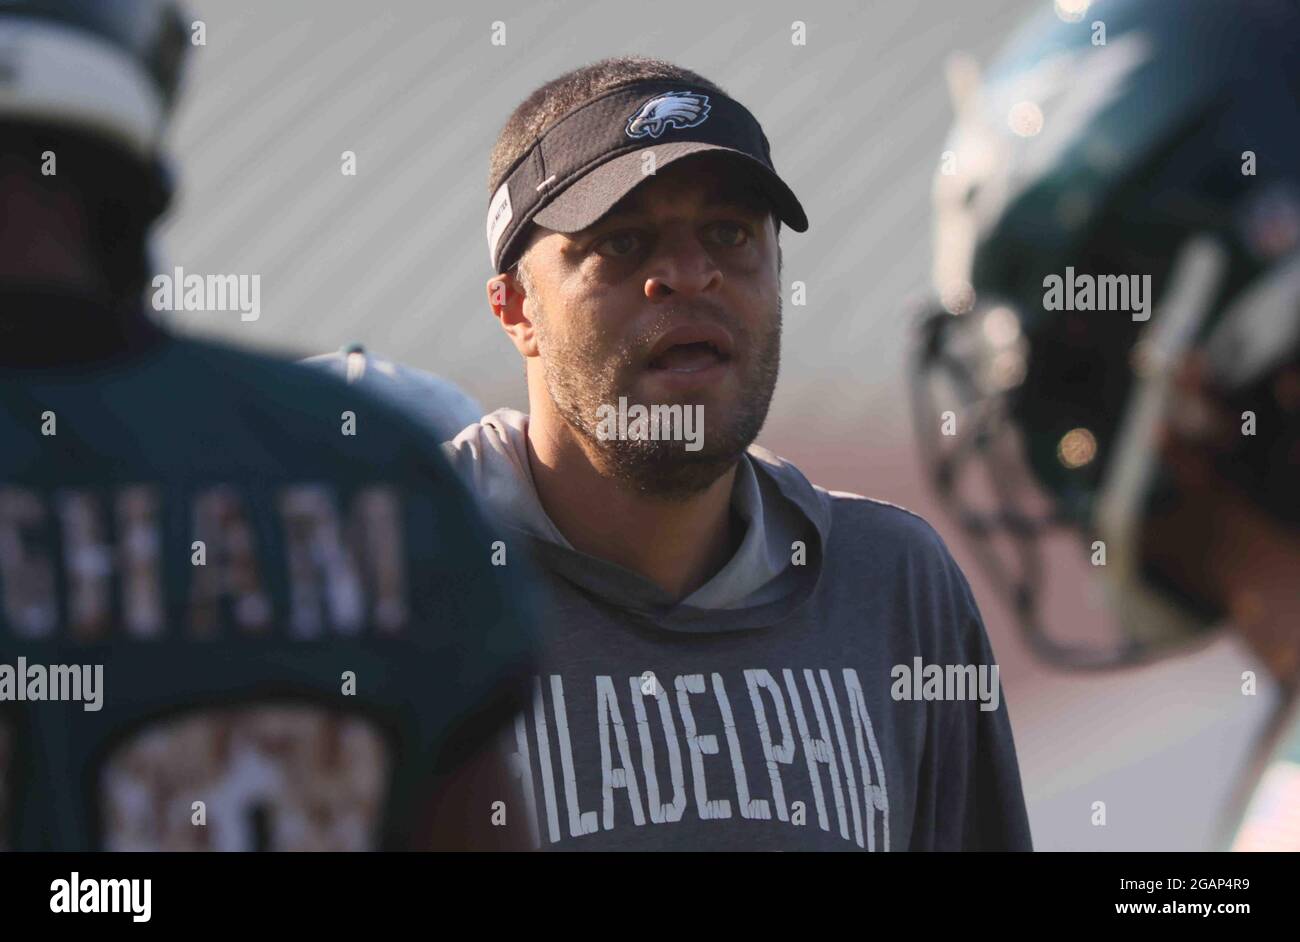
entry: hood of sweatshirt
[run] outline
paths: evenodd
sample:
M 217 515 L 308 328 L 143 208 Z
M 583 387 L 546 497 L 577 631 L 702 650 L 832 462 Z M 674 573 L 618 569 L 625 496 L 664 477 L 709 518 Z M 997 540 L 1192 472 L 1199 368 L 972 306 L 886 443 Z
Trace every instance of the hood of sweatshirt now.
M 462 430 L 453 440 L 443 445 L 444 453 L 499 526 L 515 531 L 526 540 L 531 558 L 546 571 L 638 619 L 667 630 L 701 633 L 762 628 L 781 620 L 803 604 L 813 592 L 821 575 L 823 551 L 830 534 L 831 506 L 829 493 L 811 484 L 794 466 L 759 446 L 752 446 L 739 458 L 731 508 L 745 526 L 744 537 L 731 559 L 705 584 L 679 602 L 644 576 L 575 549 L 549 518 L 538 497 L 527 452 L 527 414 L 501 408 Z

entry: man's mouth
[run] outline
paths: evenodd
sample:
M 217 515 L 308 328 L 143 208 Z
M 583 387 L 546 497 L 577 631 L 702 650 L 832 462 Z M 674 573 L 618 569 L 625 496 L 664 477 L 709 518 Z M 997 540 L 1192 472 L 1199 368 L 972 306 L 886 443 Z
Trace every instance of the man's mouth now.
M 716 347 L 704 341 L 673 346 L 649 363 L 651 369 L 679 372 L 694 372 L 702 370 L 727 360 Z
M 730 361 L 734 345 L 730 334 L 722 328 L 710 325 L 689 325 L 672 329 L 661 336 L 651 349 L 648 365 L 649 369 L 680 373 L 697 373 Z

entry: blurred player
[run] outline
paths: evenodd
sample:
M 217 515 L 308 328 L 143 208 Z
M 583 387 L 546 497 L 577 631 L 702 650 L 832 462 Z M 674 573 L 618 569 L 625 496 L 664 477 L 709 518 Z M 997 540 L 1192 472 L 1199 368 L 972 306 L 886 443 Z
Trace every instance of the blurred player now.
M 1059 4 L 1031 21 L 977 83 L 972 66 L 957 59 L 950 74 L 958 115 L 936 182 L 935 309 L 925 322 L 917 363 L 917 423 L 936 486 L 973 537 L 991 576 L 1017 611 L 1033 649 L 1055 664 L 1095 668 L 1140 664 L 1202 645 L 1230 623 L 1280 684 L 1279 709 L 1242 788 L 1253 787 L 1262 767 L 1271 765 L 1237 846 L 1300 846 L 1300 727 L 1294 709 L 1300 654 L 1300 133 L 1299 7 L 1289 0 L 1249 0 L 1228 7 L 1208 0 Z M 1117 618 L 1115 636 L 1072 637 L 1040 608 L 1046 574 L 1045 538 L 1061 529 L 1079 536 Z M 944 437 L 942 416 L 950 410 L 958 434 Z
M 327 370 L 345 379 L 348 383 L 391 403 L 422 423 L 437 442 L 449 441 L 465 427 L 478 421 L 485 412 L 478 402 L 450 381 L 436 375 L 372 355 L 360 344 L 351 344 L 338 352 L 310 357 L 301 361 L 304 365 Z
M 519 587 L 490 565 L 488 537 L 463 490 L 420 425 L 333 377 L 218 345 L 180 340 L 160 330 L 144 308 L 146 234 L 170 195 L 159 146 L 189 36 L 176 6 L 162 0 L 40 1 L 0 5 L 0 847 L 25 850 L 485 848 L 511 845 L 492 802 L 506 795 L 503 766 L 491 743 L 520 706 L 532 648 L 519 616 Z

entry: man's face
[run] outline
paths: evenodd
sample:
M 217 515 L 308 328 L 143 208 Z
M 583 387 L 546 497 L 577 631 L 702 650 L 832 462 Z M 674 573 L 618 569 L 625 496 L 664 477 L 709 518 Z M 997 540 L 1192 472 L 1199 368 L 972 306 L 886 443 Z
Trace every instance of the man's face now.
M 29 160 L 7 151 L 0 153 L 0 284 L 59 283 L 77 285 L 94 282 L 93 261 L 89 254 L 89 225 L 74 188 L 56 176 L 42 177 L 34 171 Z
M 727 157 L 705 155 L 682 159 L 649 177 L 588 230 L 567 234 L 541 230 L 528 253 L 528 313 L 536 327 L 539 359 L 547 391 L 559 415 L 579 436 L 588 455 L 603 473 L 625 480 L 644 493 L 679 499 L 704 489 L 726 471 L 757 436 L 766 416 L 778 373 L 781 323 L 779 256 L 771 208 Z M 603 415 L 618 409 L 620 396 L 631 406 L 679 405 L 704 419 L 698 450 L 688 450 L 682 440 L 620 440 L 601 433 Z

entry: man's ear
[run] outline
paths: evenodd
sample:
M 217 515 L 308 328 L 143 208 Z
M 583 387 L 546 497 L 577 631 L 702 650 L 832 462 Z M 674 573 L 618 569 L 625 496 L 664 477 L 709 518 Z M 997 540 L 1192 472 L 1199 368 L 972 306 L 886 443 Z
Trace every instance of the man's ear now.
M 526 295 L 518 278 L 513 273 L 497 274 L 488 280 L 486 285 L 490 309 L 522 356 L 531 357 L 538 355 L 535 327 L 525 308 Z

